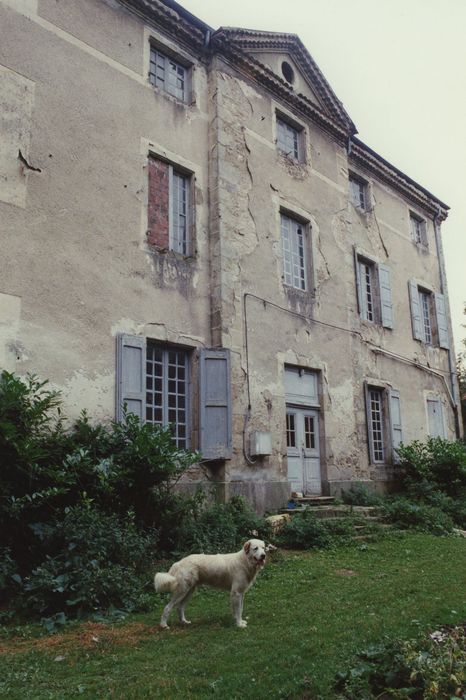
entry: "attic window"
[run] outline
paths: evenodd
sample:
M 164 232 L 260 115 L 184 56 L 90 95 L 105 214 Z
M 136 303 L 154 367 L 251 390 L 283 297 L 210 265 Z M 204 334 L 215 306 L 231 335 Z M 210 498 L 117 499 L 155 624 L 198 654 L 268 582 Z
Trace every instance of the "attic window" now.
M 294 80 L 294 72 L 291 66 L 287 61 L 283 61 L 281 65 L 281 67 L 282 73 L 285 79 L 288 83 L 293 84 Z

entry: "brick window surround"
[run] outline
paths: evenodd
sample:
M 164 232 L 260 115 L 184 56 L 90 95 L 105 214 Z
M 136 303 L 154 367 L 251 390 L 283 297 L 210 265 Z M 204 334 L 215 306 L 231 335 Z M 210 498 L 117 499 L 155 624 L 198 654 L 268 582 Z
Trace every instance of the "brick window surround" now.
M 148 162 L 148 171 L 149 175 L 148 180 L 148 243 L 162 249 L 169 250 L 169 220 L 170 198 L 169 196 L 170 184 L 169 164 L 154 157 L 149 157 Z

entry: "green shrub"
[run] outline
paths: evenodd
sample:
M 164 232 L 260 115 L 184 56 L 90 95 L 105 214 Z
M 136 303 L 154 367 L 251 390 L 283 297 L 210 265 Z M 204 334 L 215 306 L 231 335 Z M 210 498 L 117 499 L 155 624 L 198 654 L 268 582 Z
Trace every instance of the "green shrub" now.
M 21 582 L 23 594 L 22 606 L 41 615 L 50 615 L 60 612 L 73 616 L 114 607 L 124 610 L 140 609 L 144 598 L 144 586 L 150 579 L 150 564 L 153 559 L 157 542 L 157 532 L 139 533 L 136 527 L 133 514 L 128 514 L 125 519 L 103 513 L 89 502 L 65 510 L 64 516 L 48 524 L 36 524 L 33 528 L 45 551 L 49 552 L 41 563 L 30 572 Z
M 350 668 L 338 674 L 335 683 L 335 700 L 372 700 L 376 698 L 412 698 L 416 700 L 434 700 L 442 698 L 466 697 L 466 641 L 464 625 L 436 631 L 427 638 L 407 641 L 389 640 L 359 653 L 351 663 Z
M 466 493 L 466 446 L 460 441 L 452 442 L 438 438 L 430 438 L 424 443 L 415 441 L 407 445 L 403 445 L 398 448 L 398 454 L 400 458 L 400 466 L 403 473 L 404 485 L 413 492 L 417 486 L 426 481 L 436 485 L 438 489 L 452 497 L 460 497 Z
M 278 537 L 279 544 L 285 548 L 298 549 L 326 548 L 331 546 L 332 542 L 332 538 L 328 530 L 321 520 L 317 519 L 310 509 L 306 509 L 301 513 L 297 513 L 291 517 L 291 521 L 285 524 Z
M 348 490 L 342 490 L 341 499 L 344 504 L 360 506 L 375 506 L 380 504 L 382 499 L 374 492 L 369 490 L 364 484 L 356 483 L 351 485 Z
M 384 511 L 387 518 L 396 525 L 409 528 L 414 528 L 437 535 L 442 535 L 450 533 L 452 531 L 454 524 L 451 517 L 440 508 L 428 505 L 422 502 L 411 501 L 405 497 L 398 497 L 384 503 Z

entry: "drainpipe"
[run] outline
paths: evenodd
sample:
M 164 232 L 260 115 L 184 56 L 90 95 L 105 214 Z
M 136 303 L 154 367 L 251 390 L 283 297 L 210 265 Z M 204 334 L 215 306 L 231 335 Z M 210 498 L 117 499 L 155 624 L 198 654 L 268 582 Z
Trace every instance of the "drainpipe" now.
M 455 432 L 457 440 L 461 438 L 461 431 L 459 417 L 459 405 L 457 389 L 457 376 L 455 358 L 453 358 L 453 351 L 454 347 L 449 302 L 447 290 L 445 267 L 441 237 L 440 227 L 441 215 L 441 210 L 439 209 L 437 214 L 433 218 L 434 231 L 439 268 L 440 284 L 440 291 L 444 296 L 446 309 L 448 316 L 448 324 L 451 347 L 447 350 L 449 371 L 450 377 L 451 393 L 454 404 Z

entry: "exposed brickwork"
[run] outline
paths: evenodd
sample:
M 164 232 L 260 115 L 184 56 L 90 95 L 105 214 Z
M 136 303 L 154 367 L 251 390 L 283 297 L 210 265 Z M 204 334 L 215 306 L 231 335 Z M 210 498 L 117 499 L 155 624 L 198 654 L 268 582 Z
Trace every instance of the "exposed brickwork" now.
M 156 246 L 160 248 L 168 249 L 169 245 L 169 164 L 153 157 L 149 157 L 148 162 L 148 176 L 149 180 L 148 185 L 149 190 L 148 195 L 148 242 L 152 245 Z

